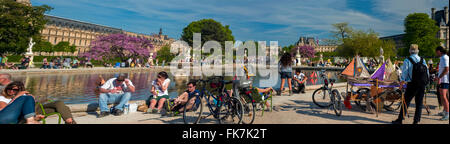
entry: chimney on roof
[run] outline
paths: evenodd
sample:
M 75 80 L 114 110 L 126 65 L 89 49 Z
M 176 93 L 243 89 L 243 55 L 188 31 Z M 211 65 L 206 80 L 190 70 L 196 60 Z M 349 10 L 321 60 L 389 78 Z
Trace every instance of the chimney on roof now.
M 449 13 L 447 5 L 446 7 L 445 5 L 444 9 L 445 23 L 448 24 Z
M 434 21 L 435 19 L 435 13 L 436 9 L 435 8 L 431 8 L 431 17 Z

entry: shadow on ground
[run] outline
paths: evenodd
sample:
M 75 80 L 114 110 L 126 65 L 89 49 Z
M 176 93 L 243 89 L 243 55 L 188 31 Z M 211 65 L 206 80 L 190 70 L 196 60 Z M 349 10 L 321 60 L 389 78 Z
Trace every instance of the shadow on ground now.
M 345 109 L 343 110 L 343 114 L 340 116 L 336 116 L 333 110 L 332 109 L 326 110 L 329 112 L 324 112 L 322 111 L 327 109 L 325 108 L 321 108 L 310 102 L 303 101 L 299 100 L 291 100 L 296 104 L 291 104 L 280 106 L 283 109 L 291 109 L 296 111 L 296 113 L 319 117 L 329 119 L 341 121 L 351 121 L 359 124 L 363 124 L 362 123 L 357 121 L 359 120 L 368 121 L 385 124 L 391 123 L 389 122 L 383 121 L 369 118 L 360 116 L 353 116 L 345 115 L 345 111 L 350 111 L 363 112 L 360 110 L 351 110 Z

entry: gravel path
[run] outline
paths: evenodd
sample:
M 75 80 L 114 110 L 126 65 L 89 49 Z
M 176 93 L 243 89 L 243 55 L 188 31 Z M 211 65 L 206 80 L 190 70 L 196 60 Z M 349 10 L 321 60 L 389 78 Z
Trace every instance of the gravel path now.
M 312 97 L 313 90 L 309 90 L 304 94 L 295 94 L 292 96 L 275 96 L 273 101 L 275 106 L 279 107 L 280 111 L 266 112 L 262 118 L 259 111 L 254 123 L 257 124 L 390 124 L 391 121 L 397 118 L 398 112 L 385 112 L 379 113 L 378 117 L 374 114 L 370 114 L 362 111 L 352 103 L 353 109 L 350 110 L 346 108 L 343 111 L 342 116 L 339 117 L 335 115 L 333 110 L 324 108 L 317 107 L 312 101 Z M 162 117 L 158 114 L 144 114 L 141 112 L 129 113 L 128 115 L 116 116 L 111 115 L 103 118 L 96 118 L 97 114 L 95 113 L 81 113 L 76 114 L 75 119 L 79 124 L 183 124 L 183 117 Z M 440 121 L 441 116 L 437 116 L 438 110 L 436 95 L 431 95 L 427 97 L 427 102 L 431 109 L 431 113 L 429 116 L 424 108 L 423 112 L 421 124 L 449 124 L 449 121 Z M 413 113 L 415 109 L 414 101 L 413 100 L 411 106 L 409 109 L 411 118 L 407 118 L 404 122 L 406 124 L 411 124 L 413 120 Z M 216 124 L 218 121 L 211 117 L 201 121 L 201 123 Z M 56 117 L 50 117 L 47 123 L 56 123 Z M 346 91 L 344 87 L 339 89 L 340 92 Z

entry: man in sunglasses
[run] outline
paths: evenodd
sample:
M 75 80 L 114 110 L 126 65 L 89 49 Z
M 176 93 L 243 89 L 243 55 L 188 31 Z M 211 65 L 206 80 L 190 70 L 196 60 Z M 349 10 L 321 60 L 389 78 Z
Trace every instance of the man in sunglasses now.
M 187 110 L 188 109 L 192 108 L 197 101 L 196 100 L 196 99 L 200 94 L 198 90 L 196 90 L 196 83 L 194 82 L 189 82 L 187 85 L 187 90 L 174 100 L 174 105 L 171 111 L 175 111 L 176 114 L 183 112 L 185 104 L 189 102 L 189 105 L 187 106 Z
M 109 115 L 110 113 L 108 106 L 108 104 L 112 103 L 117 104 L 113 109 L 112 113 L 116 116 L 119 116 L 123 114 L 124 106 L 126 104 L 127 104 L 131 97 L 131 93 L 135 92 L 135 87 L 129 79 L 127 79 L 127 75 L 125 74 L 120 74 L 118 77 L 110 79 L 103 84 L 100 88 L 99 103 L 100 110 L 100 114 L 98 118 L 104 117 Z

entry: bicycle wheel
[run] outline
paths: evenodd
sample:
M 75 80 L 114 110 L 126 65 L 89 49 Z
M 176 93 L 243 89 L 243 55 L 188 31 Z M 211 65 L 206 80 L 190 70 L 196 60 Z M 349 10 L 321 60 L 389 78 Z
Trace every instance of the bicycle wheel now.
M 341 116 L 342 112 L 343 106 L 342 102 L 341 97 L 338 90 L 334 89 L 335 90 L 332 90 L 333 103 L 333 107 L 335 112 L 337 116 Z
M 256 112 L 256 105 L 253 101 L 253 98 L 251 96 L 245 95 L 241 95 L 241 101 L 243 105 L 243 110 L 242 123 L 245 124 L 252 124 L 255 118 Z M 247 97 L 248 98 L 247 100 L 243 97 Z
M 325 88 L 323 87 L 321 88 L 320 88 L 314 91 L 313 96 L 312 94 L 313 102 L 313 103 L 322 108 L 328 107 L 331 106 L 329 94 Z
M 188 108 L 189 104 L 185 104 L 184 109 L 183 115 L 183 119 L 185 124 L 196 124 L 200 121 L 203 110 L 203 107 L 204 103 L 201 97 L 196 97 L 195 101 L 192 107 L 190 108 Z
M 219 117 L 219 112 L 220 108 L 223 104 L 223 100 L 222 102 L 219 98 L 219 96 L 216 96 L 211 93 L 208 93 L 206 97 L 207 98 L 206 101 L 208 102 L 204 104 L 209 108 L 209 112 L 208 114 L 204 114 L 210 116 L 211 114 L 214 118 L 218 119 Z
M 243 112 L 244 112 L 243 106 L 240 100 L 236 98 L 233 97 L 226 100 L 222 106 L 220 107 L 219 116 L 219 123 L 222 124 L 240 124 L 242 121 Z
M 360 101 L 354 101 L 357 106 L 362 110 L 364 111 L 366 110 L 366 106 L 367 104 L 365 100 L 364 101 L 364 96 L 369 96 L 370 94 L 370 89 L 366 88 L 360 88 L 362 89 L 358 89 L 356 93 L 358 94 L 358 95 L 357 99 Z

